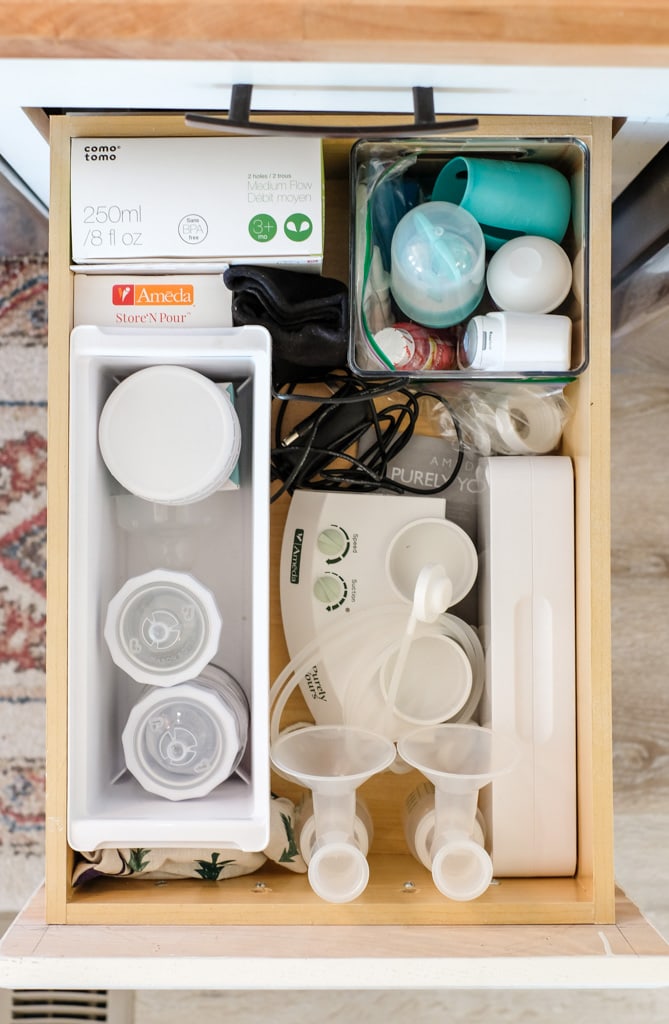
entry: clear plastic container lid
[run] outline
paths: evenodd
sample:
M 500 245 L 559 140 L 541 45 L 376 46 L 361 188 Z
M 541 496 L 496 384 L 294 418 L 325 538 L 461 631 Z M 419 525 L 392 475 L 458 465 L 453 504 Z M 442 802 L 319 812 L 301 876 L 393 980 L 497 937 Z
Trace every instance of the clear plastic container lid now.
M 235 771 L 243 755 L 247 743 L 249 718 L 248 704 L 239 684 L 223 670 L 210 666 L 194 682 L 177 685 L 168 691 L 151 689 L 132 709 L 123 732 L 122 739 L 127 768 L 147 791 L 172 800 L 192 799 L 206 795 Z
M 444 202 L 425 202 L 411 209 L 400 221 L 394 233 L 391 248 L 391 288 L 394 299 L 402 311 L 420 324 L 432 327 L 445 327 L 459 323 L 473 311 L 482 297 L 485 284 L 485 244 L 480 226 L 468 212 L 453 204 Z
M 178 504 L 200 500 L 221 487 L 230 476 L 237 462 L 241 444 L 240 424 L 235 410 L 224 389 L 193 369 L 172 365 L 158 365 L 139 370 L 122 381 L 109 396 L 103 408 L 99 424 L 99 445 L 105 464 L 117 481 L 130 492 L 148 501 Z
M 159 569 L 128 580 L 109 603 L 105 625 L 104 635 L 114 662 L 138 682 L 161 686 L 171 686 L 195 678 L 215 656 L 218 649 L 222 620 L 213 594 L 191 575 Z

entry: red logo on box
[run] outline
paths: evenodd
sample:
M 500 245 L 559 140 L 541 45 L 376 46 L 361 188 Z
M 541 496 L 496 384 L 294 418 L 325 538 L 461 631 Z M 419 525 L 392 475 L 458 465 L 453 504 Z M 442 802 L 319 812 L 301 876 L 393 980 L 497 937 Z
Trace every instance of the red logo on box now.
M 112 302 L 114 306 L 123 305 L 134 305 L 134 285 L 130 284 L 114 284 L 112 288 Z
M 194 285 L 178 283 L 173 285 L 137 284 L 112 284 L 112 303 L 116 306 L 194 306 Z

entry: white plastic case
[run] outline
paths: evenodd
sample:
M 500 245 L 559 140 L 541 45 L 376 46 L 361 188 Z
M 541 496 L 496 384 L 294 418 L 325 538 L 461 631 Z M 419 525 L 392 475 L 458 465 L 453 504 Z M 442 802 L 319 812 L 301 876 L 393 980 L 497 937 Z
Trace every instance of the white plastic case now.
M 501 877 L 571 876 L 576 868 L 575 630 L 573 470 L 570 458 L 561 456 L 504 456 L 482 460 L 479 527 L 481 634 L 486 657 L 486 682 L 481 707 L 481 722 L 497 731 L 511 733 L 521 741 L 521 756 L 516 769 L 494 781 L 481 793 L 480 804 L 485 816 L 495 874 Z

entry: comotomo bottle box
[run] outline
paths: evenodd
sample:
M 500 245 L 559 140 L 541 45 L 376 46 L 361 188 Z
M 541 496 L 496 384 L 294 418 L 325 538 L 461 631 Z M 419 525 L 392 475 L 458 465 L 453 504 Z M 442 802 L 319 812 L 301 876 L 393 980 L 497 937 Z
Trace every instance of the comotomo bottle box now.
M 321 140 L 315 138 L 289 139 L 232 137 L 178 138 L 76 138 L 71 141 L 71 217 L 73 262 L 82 264 L 115 261 L 142 263 L 160 260 L 216 260 L 321 270 L 323 251 L 323 173 Z

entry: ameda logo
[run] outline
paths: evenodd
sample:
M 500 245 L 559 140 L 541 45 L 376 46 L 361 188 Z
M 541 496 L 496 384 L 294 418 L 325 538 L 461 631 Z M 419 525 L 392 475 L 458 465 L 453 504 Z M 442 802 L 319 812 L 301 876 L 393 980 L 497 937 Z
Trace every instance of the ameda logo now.
M 112 287 L 112 301 L 113 305 L 134 305 L 134 285 L 114 284 Z
M 313 230 L 313 225 L 311 220 L 306 214 L 298 213 L 292 213 L 286 220 L 284 224 L 284 231 L 286 235 L 291 241 L 300 242 L 306 240 L 311 234 Z
M 304 529 L 297 528 L 294 533 L 290 563 L 290 580 L 291 584 L 298 584 L 300 579 L 300 570 L 302 550 L 304 539 Z
M 168 286 L 125 284 L 112 284 L 112 304 L 116 306 L 189 306 L 194 304 L 194 286 L 190 284 L 177 284 Z

